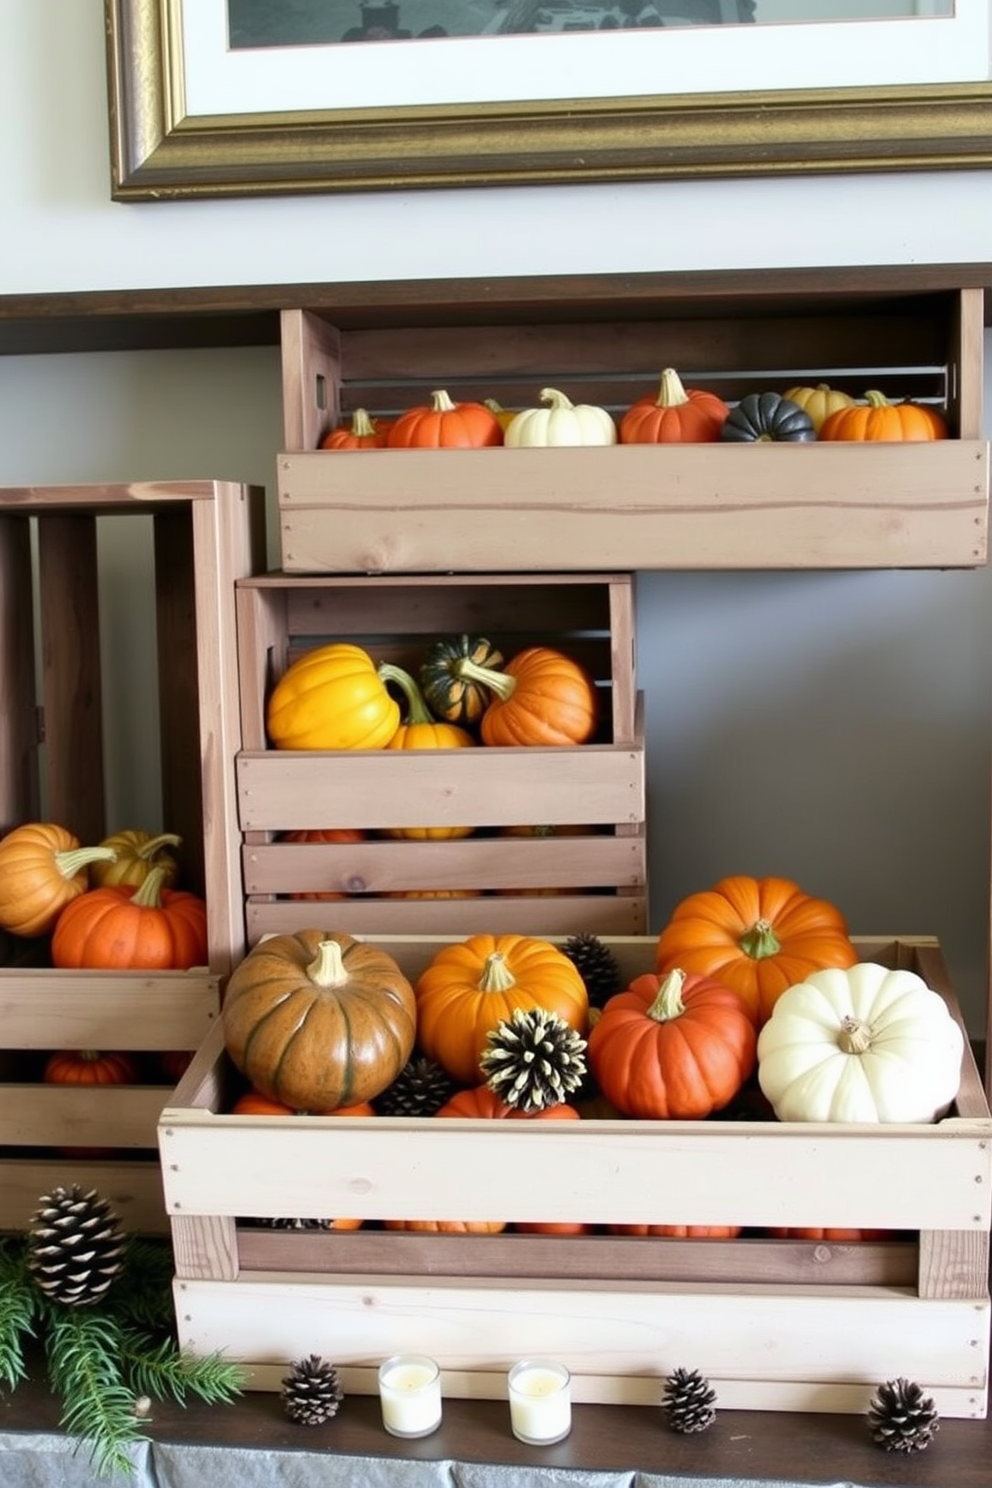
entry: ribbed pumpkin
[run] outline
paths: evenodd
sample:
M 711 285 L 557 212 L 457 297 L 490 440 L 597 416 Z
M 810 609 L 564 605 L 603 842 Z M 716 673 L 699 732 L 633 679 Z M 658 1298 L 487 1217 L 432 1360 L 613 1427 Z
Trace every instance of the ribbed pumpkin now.
M 162 889 L 163 866 L 153 867 L 140 886 L 123 885 L 92 889 L 75 899 L 61 912 L 52 939 L 52 961 L 58 968 L 187 970 L 208 964 L 207 905 L 202 898 L 187 891 Z
M 484 1080 L 479 1061 L 486 1046 L 487 1034 L 519 1008 L 541 1007 L 556 1013 L 576 1031 L 584 1034 L 588 1017 L 588 995 L 579 972 L 567 956 L 549 941 L 515 934 L 478 934 L 440 949 L 416 983 L 418 1045 L 426 1056 L 437 1061 L 456 1082 L 469 1087 Z
M 113 859 L 113 850 L 105 847 L 83 847 L 77 837 L 66 828 L 56 823 L 28 823 L 14 828 L 0 840 L 0 927 L 14 935 L 29 937 L 45 935 L 51 931 L 64 908 L 90 888 L 89 868 L 95 861 Z
M 785 397 L 796 404 L 808 414 L 813 424 L 814 429 L 818 434 L 825 420 L 834 412 L 855 406 L 856 400 L 848 394 L 825 383 L 810 386 L 802 385 L 789 388 L 785 393 Z
M 125 1051 L 63 1050 L 50 1054 L 43 1069 L 44 1083 L 67 1085 L 112 1085 L 137 1084 L 139 1078 L 137 1065 L 133 1056 Z
M 454 402 L 444 389 L 432 392 L 430 404 L 412 408 L 400 414 L 389 429 L 387 442 L 390 448 L 478 448 L 503 444 L 503 430 L 497 416 L 481 402 L 470 401 Z
M 825 441 L 904 441 L 927 442 L 948 437 L 948 427 L 943 415 L 932 407 L 910 401 L 891 403 L 878 389 L 865 392 L 864 403 L 836 411 L 822 425 L 818 436 Z
M 619 426 L 619 443 L 624 444 L 646 444 L 712 442 L 718 440 L 720 430 L 729 413 L 729 406 L 715 394 L 704 389 L 685 388 L 675 369 L 667 368 L 662 373 L 657 393 L 638 399 L 621 418 Z
M 459 1090 L 435 1113 L 435 1118 L 462 1118 L 496 1120 L 511 1119 L 533 1120 L 540 1119 L 579 1120 L 581 1115 L 573 1106 L 564 1102 L 528 1111 L 506 1104 L 487 1084 Z
M 181 846 L 181 837 L 172 833 L 153 834 L 141 829 L 123 829 L 103 839 L 100 846 L 111 849 L 114 854 L 113 859 L 99 860 L 92 863 L 89 870 L 91 887 L 119 886 L 125 883 L 139 888 L 154 866 L 164 869 L 161 881 L 163 887 L 172 888 L 179 875 L 179 864 L 170 849 Z
M 538 409 L 525 409 L 519 412 L 506 429 L 503 438 L 507 447 L 556 447 L 613 446 L 618 440 L 616 424 L 607 410 L 596 405 L 575 404 L 562 392 L 553 388 L 545 388 L 540 393 L 540 401 L 548 406 Z
M 594 680 L 581 664 L 552 647 L 534 646 L 517 653 L 502 671 L 479 666 L 467 658 L 458 664 L 458 674 L 487 686 L 493 696 L 481 720 L 480 731 L 483 742 L 491 746 L 569 746 L 587 743 L 596 731 L 600 707 Z
M 492 698 L 489 688 L 464 674 L 459 668 L 462 661 L 467 660 L 484 668 L 500 670 L 504 663 L 504 656 L 488 639 L 480 635 L 463 634 L 455 637 L 437 639 L 429 646 L 419 671 L 419 681 L 426 703 L 435 717 L 464 726 L 476 725 Z
M 282 841 L 305 845 L 314 844 L 352 845 L 366 841 L 369 834 L 362 828 L 310 828 L 288 831 L 280 835 Z M 351 891 L 337 890 L 298 890 L 288 892 L 287 897 L 294 900 L 317 901 L 339 901 L 348 898 Z
M 663 1237 L 689 1239 L 732 1239 L 740 1235 L 742 1226 L 728 1225 L 723 1226 L 709 1225 L 680 1225 L 646 1224 L 612 1224 L 608 1226 L 609 1233 L 621 1235 Z
M 491 1235 L 500 1233 L 507 1227 L 504 1221 L 409 1220 L 399 1220 L 391 1219 L 384 1221 L 384 1228 L 388 1231 L 406 1231 L 426 1233 Z
M 790 880 L 774 876 L 759 878 L 736 874 L 720 880 L 712 889 L 689 895 L 677 906 L 656 942 L 656 968 L 660 973 L 675 967 L 717 978 L 741 996 L 759 1025 L 768 1018 L 780 994 L 813 971 L 828 966 L 847 968 L 859 961 L 840 910 L 827 901 L 812 897 Z
M 626 1116 L 642 1119 L 700 1119 L 730 1103 L 755 1067 L 757 1034 L 752 1020 L 738 995 L 712 977 L 673 970 L 661 975 L 648 973 L 634 979 L 625 991 L 610 997 L 590 1033 L 587 1052 L 590 1070 L 601 1093 Z
M 293 662 L 273 688 L 266 708 L 266 726 L 273 747 L 290 750 L 343 750 L 384 748 L 400 724 L 400 708 L 381 678 L 372 657 L 360 646 L 341 642 L 315 648 Z
M 341 932 L 306 929 L 260 941 L 234 969 L 228 982 L 222 1014 L 225 1043 L 230 1058 L 254 1088 L 296 1110 L 327 1111 L 372 1100 L 396 1078 L 408 1060 L 414 1044 L 417 1012 L 413 989 L 393 958 L 384 951 Z
M 324 435 L 319 444 L 320 450 L 334 452 L 385 448 L 388 435 L 388 424 L 371 418 L 366 408 L 358 408 L 354 412 L 349 423 L 339 425 Z
M 782 442 L 808 442 L 817 439 L 811 416 L 796 403 L 776 392 L 746 394 L 731 411 L 721 427 L 719 437 L 721 441 L 743 443 Z

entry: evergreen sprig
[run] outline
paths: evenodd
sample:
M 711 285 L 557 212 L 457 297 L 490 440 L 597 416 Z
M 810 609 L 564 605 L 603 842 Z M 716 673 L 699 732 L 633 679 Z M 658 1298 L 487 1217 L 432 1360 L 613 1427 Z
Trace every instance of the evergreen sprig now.
M 24 1253 L 7 1242 L 0 1242 L 0 1385 L 11 1389 L 27 1377 L 24 1349 L 26 1339 L 32 1336 L 39 1303 L 38 1295 L 31 1284 Z
M 124 1329 L 122 1333 L 122 1353 L 134 1394 L 160 1399 L 171 1398 L 184 1406 L 190 1393 L 208 1404 L 231 1403 L 243 1389 L 247 1371 L 226 1361 L 218 1352 L 199 1359 L 186 1350 L 177 1351 L 171 1340 L 157 1342 L 147 1333 Z
M 134 1472 L 134 1461 L 128 1449 L 144 1438 L 134 1409 L 135 1395 L 123 1376 L 120 1365 L 120 1329 L 117 1320 L 96 1310 L 47 1304 L 45 1310 L 45 1345 L 50 1384 L 63 1403 L 60 1425 L 68 1434 L 80 1437 L 89 1445 L 91 1464 L 99 1475 Z

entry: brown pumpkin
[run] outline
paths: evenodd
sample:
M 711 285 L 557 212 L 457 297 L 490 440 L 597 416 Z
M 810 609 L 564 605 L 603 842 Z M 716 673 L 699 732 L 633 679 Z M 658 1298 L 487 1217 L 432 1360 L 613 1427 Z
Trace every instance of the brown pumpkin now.
M 306 929 L 260 941 L 230 974 L 222 1013 L 225 1044 L 232 1061 L 254 1088 L 296 1110 L 328 1111 L 374 1099 L 397 1077 L 412 1052 L 416 1027 L 416 1002 L 411 985 L 389 953 L 341 932 Z

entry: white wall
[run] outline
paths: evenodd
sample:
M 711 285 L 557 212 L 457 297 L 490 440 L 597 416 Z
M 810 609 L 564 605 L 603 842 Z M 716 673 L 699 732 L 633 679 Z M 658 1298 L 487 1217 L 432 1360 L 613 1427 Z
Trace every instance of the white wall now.
M 837 899 L 856 933 L 939 933 L 975 1032 L 983 1026 L 989 877 L 992 579 L 988 573 L 643 575 L 639 578 L 638 671 L 647 695 L 652 895 L 655 926 L 683 895 L 730 871 L 793 875 L 811 891 Z M 0 294 L 215 284 L 756 267 L 992 261 L 992 171 L 121 205 L 110 202 L 102 0 L 0 0 Z M 278 354 L 267 350 L 0 358 L 0 484 L 217 476 L 251 479 L 270 488 L 280 438 Z M 120 694 L 111 703 L 139 730 L 138 747 L 123 750 L 118 808 L 123 826 L 142 808 L 140 719 L 135 722 L 133 662 L 120 658 Z M 129 606 L 140 587 L 134 554 L 107 557 L 121 577 L 119 641 L 126 654 Z

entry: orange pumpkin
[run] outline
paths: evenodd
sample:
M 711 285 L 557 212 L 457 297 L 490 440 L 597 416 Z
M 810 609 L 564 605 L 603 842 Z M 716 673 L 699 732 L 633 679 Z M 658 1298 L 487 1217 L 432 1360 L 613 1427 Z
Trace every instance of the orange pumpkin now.
M 893 404 L 878 390 L 868 390 L 864 403 L 836 410 L 826 418 L 820 428 L 818 438 L 823 441 L 931 441 L 948 437 L 948 426 L 942 414 L 929 406 L 909 401 Z
M 499 420 L 493 412 L 482 403 L 471 401 L 455 403 L 444 389 L 432 392 L 430 405 L 414 407 L 398 415 L 388 433 L 389 448 L 474 448 L 503 445 L 503 431 Z
M 73 901 L 61 912 L 52 940 L 52 961 L 57 968 L 82 968 L 184 970 L 208 964 L 207 909 L 203 899 L 187 891 L 162 889 L 161 885 L 165 870 L 161 865 L 153 868 L 138 889 L 130 885 L 92 889 Z
M 478 666 L 467 657 L 457 665 L 459 674 L 489 686 L 493 696 L 481 719 L 480 732 L 484 744 L 492 746 L 572 746 L 588 742 L 595 733 L 600 711 L 595 681 L 581 664 L 552 647 L 534 646 L 517 653 L 502 671 Z
M 601 1093 L 627 1116 L 643 1119 L 700 1119 L 728 1104 L 755 1068 L 757 1037 L 755 1026 L 740 996 L 711 977 L 674 969 L 664 974 L 645 973 L 608 1000 L 590 1033 L 587 1051 L 590 1070 Z
M 113 1086 L 138 1084 L 139 1078 L 137 1063 L 132 1055 L 124 1051 L 63 1050 L 51 1053 L 45 1064 L 42 1078 L 45 1083 L 62 1085 Z M 80 1160 L 102 1160 L 114 1155 L 114 1148 L 61 1146 L 59 1150 L 63 1155 Z
M 113 859 L 114 853 L 110 847 L 82 847 L 78 838 L 62 825 L 51 823 L 28 823 L 13 829 L 0 840 L 0 927 L 15 935 L 26 937 L 46 935 L 52 930 L 65 907 L 90 888 L 88 868 L 95 861 Z
M 839 1228 L 835 1227 L 817 1228 L 802 1228 L 774 1227 L 767 1231 L 772 1238 L 795 1239 L 841 1243 L 847 1243 L 863 1241 L 875 1241 L 885 1239 L 890 1232 L 883 1229 L 861 1228 Z
M 739 874 L 720 880 L 712 889 L 690 895 L 679 904 L 659 936 L 656 949 L 656 968 L 661 973 L 677 967 L 689 972 L 715 977 L 740 995 L 758 1024 L 767 1020 L 779 996 L 788 987 L 803 981 L 810 972 L 827 967 L 849 968 L 859 960 L 840 911 L 827 901 L 809 896 L 795 882 L 779 877 L 755 878 Z
M 405 1231 L 429 1233 L 490 1235 L 501 1233 L 506 1227 L 505 1221 L 462 1221 L 440 1220 L 385 1220 L 384 1229 L 391 1231 Z
M 742 1227 L 733 1225 L 721 1226 L 672 1225 L 654 1224 L 612 1224 L 607 1227 L 611 1234 L 696 1239 L 735 1239 L 741 1232 Z
M 457 749 L 476 746 L 476 740 L 468 731 L 454 723 L 436 720 L 431 714 L 413 677 L 397 666 L 381 663 L 378 674 L 385 681 L 394 683 L 404 695 L 406 702 L 406 717 L 387 744 L 389 750 Z M 466 837 L 474 830 L 471 826 L 434 826 L 430 827 L 408 827 L 389 829 L 387 835 L 393 838 L 416 840 L 446 840 Z
M 341 424 L 326 433 L 320 441 L 319 449 L 326 451 L 353 451 L 382 448 L 386 446 L 388 433 L 388 429 L 385 423 L 371 417 L 366 409 L 359 408 L 354 411 L 349 425 Z
M 461 1085 L 472 1086 L 484 1078 L 478 1061 L 486 1047 L 488 1033 L 519 1008 L 541 1007 L 557 1014 L 577 1032 L 584 1033 L 588 1018 L 588 995 L 580 973 L 566 955 L 549 941 L 513 934 L 479 934 L 442 948 L 422 973 L 416 985 L 418 1045 L 426 1056 L 435 1060 Z
M 730 410 L 728 405 L 714 393 L 706 390 L 685 387 L 674 368 L 667 368 L 662 372 L 658 392 L 638 399 L 621 418 L 619 426 L 619 443 L 624 444 L 654 444 L 716 441 Z

